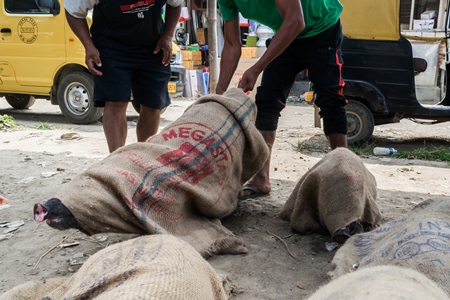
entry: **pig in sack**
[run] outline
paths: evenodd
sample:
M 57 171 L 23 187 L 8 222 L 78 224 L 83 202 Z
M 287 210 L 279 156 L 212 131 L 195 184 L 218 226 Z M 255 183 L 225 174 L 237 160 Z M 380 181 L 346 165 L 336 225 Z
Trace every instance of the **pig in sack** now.
M 260 170 L 269 155 L 269 150 L 261 135 L 254 125 L 256 114 L 256 107 L 254 101 L 237 88 L 231 88 L 223 95 L 208 95 L 201 98 L 186 109 L 183 115 L 156 135 L 144 142 L 131 144 L 118 149 L 103 160 L 93 165 L 64 186 L 53 198 L 42 204 L 34 204 L 34 219 L 39 222 L 45 221 L 51 227 L 62 230 L 70 228 L 75 228 L 88 235 L 107 232 L 145 234 L 172 234 L 188 242 L 206 258 L 216 254 L 238 254 L 247 252 L 244 242 L 221 224 L 220 219 L 230 214 L 236 209 L 239 193 L 244 183 Z
M 292 230 L 300 233 L 317 232 L 331 235 L 333 241 L 343 243 L 353 234 L 371 230 L 380 224 L 382 217 L 376 202 L 377 194 L 377 187 L 375 178 L 366 167 L 360 157 L 347 148 L 340 147 L 331 151 L 302 176 L 288 199 L 279 215 L 281 219 L 288 221 Z

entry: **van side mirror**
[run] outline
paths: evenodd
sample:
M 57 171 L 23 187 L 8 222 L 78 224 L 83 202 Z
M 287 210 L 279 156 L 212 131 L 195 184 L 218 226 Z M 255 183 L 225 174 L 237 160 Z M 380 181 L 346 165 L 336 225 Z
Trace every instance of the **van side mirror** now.
M 58 15 L 60 12 L 60 2 L 59 4 L 58 0 L 36 0 L 36 4 L 40 7 L 44 7 L 49 9 L 51 14 L 56 15 Z

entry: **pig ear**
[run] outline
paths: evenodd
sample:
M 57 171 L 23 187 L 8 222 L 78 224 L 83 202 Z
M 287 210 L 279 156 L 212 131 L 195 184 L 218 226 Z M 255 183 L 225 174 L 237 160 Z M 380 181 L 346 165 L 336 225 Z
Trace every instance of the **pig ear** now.
M 45 219 L 46 214 L 47 216 L 47 210 L 42 205 L 38 203 L 39 204 L 35 204 L 34 209 L 34 218 L 36 222 L 43 222 Z

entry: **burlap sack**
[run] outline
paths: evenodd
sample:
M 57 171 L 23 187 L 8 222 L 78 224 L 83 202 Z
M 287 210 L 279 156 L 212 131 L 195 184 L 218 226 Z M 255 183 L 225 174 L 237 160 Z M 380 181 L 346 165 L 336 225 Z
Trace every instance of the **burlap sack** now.
M 232 213 L 236 207 L 239 192 L 246 181 L 261 168 L 268 157 L 268 147 L 254 125 L 256 114 L 256 107 L 254 101 L 237 88 L 232 88 L 223 95 L 207 95 L 192 104 L 180 118 L 144 143 L 136 143 L 120 148 L 102 161 L 94 165 L 65 185 L 57 196 L 72 213 L 86 233 L 114 232 L 160 234 L 173 234 L 187 241 L 205 257 L 223 253 L 246 253 L 246 248 L 243 241 L 221 225 L 220 219 Z
M 381 215 L 375 201 L 377 193 L 375 178 L 367 169 L 359 157 L 347 148 L 337 148 L 330 152 L 301 177 L 280 213 L 280 218 L 289 222 L 292 229 L 300 233 L 317 232 L 331 234 L 355 221 L 361 225 L 360 229 L 370 230 L 380 222 Z
M 0 296 L 0 300 L 40 300 L 44 298 L 48 300 L 71 299 L 94 299 L 98 300 L 125 299 L 183 300 L 190 299 L 221 300 L 230 298 L 232 285 L 226 278 L 219 275 L 213 269 L 200 255 L 195 249 L 182 240 L 170 235 L 152 235 L 140 237 L 116 244 L 99 251 L 87 260 L 75 274 L 68 278 L 47 279 L 43 281 L 26 283 L 18 286 Z
M 396 265 L 414 269 L 422 273 L 435 282 L 450 295 L 450 200 L 427 200 L 415 207 L 411 213 L 402 218 L 391 221 L 370 232 L 352 236 L 337 252 L 332 261 L 334 269 L 329 275 L 336 278 L 351 271 L 354 264 L 359 265 L 359 269 L 379 265 Z
M 449 299 L 445 292 L 432 281 L 422 274 L 417 271 L 411 269 L 395 266 L 376 266 L 363 269 L 336 279 L 321 288 L 308 298 L 308 300 L 349 299 L 379 300 L 383 299 L 396 300 L 406 299 L 411 300 L 444 300 Z

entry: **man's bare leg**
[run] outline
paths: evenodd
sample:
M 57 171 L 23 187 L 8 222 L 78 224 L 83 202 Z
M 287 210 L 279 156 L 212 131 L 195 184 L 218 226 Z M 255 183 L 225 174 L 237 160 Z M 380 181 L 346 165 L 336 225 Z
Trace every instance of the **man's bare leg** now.
M 128 106 L 128 102 L 116 102 L 106 101 L 102 119 L 103 127 L 109 150 L 110 153 L 121 147 L 125 145 L 127 134 L 127 126 L 126 111 Z
M 138 142 L 144 142 L 150 137 L 154 135 L 158 132 L 160 121 L 160 109 L 153 109 L 140 105 L 140 113 L 137 124 L 136 131 L 137 138 Z
M 269 156 L 267 160 L 260 171 L 251 178 L 244 186 L 250 186 L 258 190 L 262 193 L 268 193 L 271 191 L 270 174 L 270 167 L 271 153 L 273 145 L 275 141 L 276 131 L 267 131 L 259 130 L 269 148 Z M 244 190 L 241 196 L 244 197 L 250 195 L 256 192 L 249 190 Z
M 327 136 L 328 142 L 329 140 L 330 147 L 332 150 L 338 147 L 343 147 L 347 148 L 347 135 L 342 133 L 331 133 L 331 134 Z

